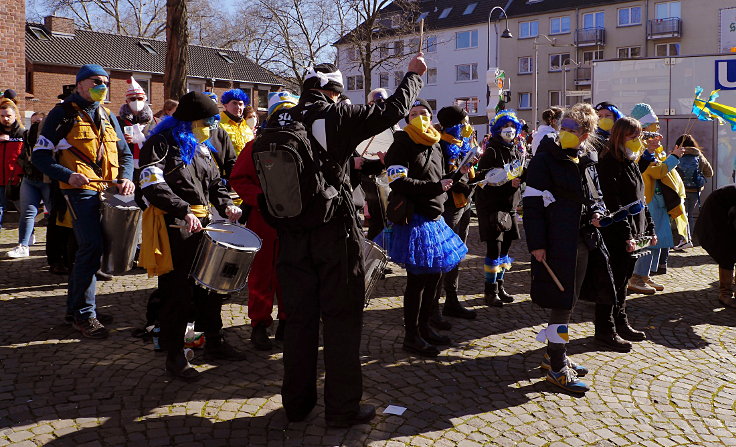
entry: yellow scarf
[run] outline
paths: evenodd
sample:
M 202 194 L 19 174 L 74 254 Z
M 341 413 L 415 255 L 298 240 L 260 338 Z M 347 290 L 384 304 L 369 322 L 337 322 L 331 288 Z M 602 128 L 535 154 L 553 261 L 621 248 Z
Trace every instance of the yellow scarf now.
M 462 140 L 458 140 L 453 136 L 447 133 L 443 132 L 441 135 L 441 140 L 454 145 L 458 146 L 462 146 L 463 142 Z
M 142 231 L 142 239 L 139 260 L 139 266 L 146 269 L 149 277 L 160 276 L 173 271 L 173 264 L 169 239 L 164 217 L 165 211 L 151 205 L 143 212 Z M 191 205 L 190 208 L 193 214 L 197 217 L 207 217 L 209 214 L 209 207 L 201 205 Z
M 431 118 L 424 115 L 420 115 L 411 120 L 409 124 L 403 129 L 409 136 L 414 143 L 426 146 L 431 146 L 439 142 L 441 138 L 441 134 L 431 124 Z

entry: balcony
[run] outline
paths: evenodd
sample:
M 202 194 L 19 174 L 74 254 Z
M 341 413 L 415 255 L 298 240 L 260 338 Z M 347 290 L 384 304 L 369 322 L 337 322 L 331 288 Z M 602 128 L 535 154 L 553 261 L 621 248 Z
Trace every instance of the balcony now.
M 682 20 L 679 18 L 666 18 L 664 19 L 656 19 L 648 20 L 647 27 L 647 39 L 657 39 L 681 37 L 682 31 Z
M 575 44 L 580 47 L 591 46 L 600 46 L 605 45 L 605 28 L 586 28 L 584 29 L 577 29 L 575 35 Z
M 592 77 L 592 69 L 589 67 L 576 67 L 575 72 L 575 78 L 574 83 L 576 86 L 587 85 L 591 85 Z

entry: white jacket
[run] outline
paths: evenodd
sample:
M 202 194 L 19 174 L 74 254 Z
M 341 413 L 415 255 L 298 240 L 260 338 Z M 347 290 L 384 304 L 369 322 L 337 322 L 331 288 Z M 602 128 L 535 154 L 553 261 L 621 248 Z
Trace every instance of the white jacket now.
M 547 135 L 551 133 L 558 132 L 554 128 L 548 125 L 541 125 L 533 135 L 531 146 L 532 154 L 534 156 L 542 139 Z

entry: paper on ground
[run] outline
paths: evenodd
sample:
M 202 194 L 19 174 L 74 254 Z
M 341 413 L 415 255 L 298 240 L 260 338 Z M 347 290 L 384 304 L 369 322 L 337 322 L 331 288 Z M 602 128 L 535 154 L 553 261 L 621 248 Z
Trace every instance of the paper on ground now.
M 382 412 L 385 414 L 391 414 L 401 416 L 406 410 L 406 408 L 404 407 L 393 405 L 388 405 L 384 411 Z

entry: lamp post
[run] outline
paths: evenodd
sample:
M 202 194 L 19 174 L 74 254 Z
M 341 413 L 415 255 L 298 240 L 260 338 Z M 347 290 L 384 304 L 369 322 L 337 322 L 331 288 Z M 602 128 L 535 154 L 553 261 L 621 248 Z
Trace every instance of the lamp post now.
M 575 47 L 575 44 L 566 44 L 558 45 L 556 40 L 544 34 L 540 34 L 533 40 L 534 52 L 534 88 L 533 121 L 533 125 L 536 129 L 538 125 L 538 78 L 539 74 L 538 65 L 538 54 L 539 52 L 538 47 L 542 45 L 553 47 Z M 539 37 L 545 38 L 548 42 L 539 43 L 538 41 Z
M 494 11 L 499 10 L 501 11 L 502 15 L 506 20 L 506 26 L 500 37 L 503 38 L 508 39 L 513 37 L 508 26 L 508 17 L 505 10 L 499 6 L 495 6 L 490 11 L 488 15 L 487 40 L 487 62 L 486 73 L 487 95 L 487 111 L 490 106 L 490 85 L 488 85 L 488 72 L 490 69 L 490 32 L 491 18 Z M 496 47 L 494 59 L 495 59 L 495 66 L 498 67 L 499 37 L 495 22 L 494 27 L 496 34 Z
M 567 108 L 567 96 L 566 92 L 567 82 L 567 73 L 570 64 L 574 64 L 576 66 L 580 66 L 580 63 L 569 58 L 562 62 L 563 75 L 562 98 L 562 106 Z

